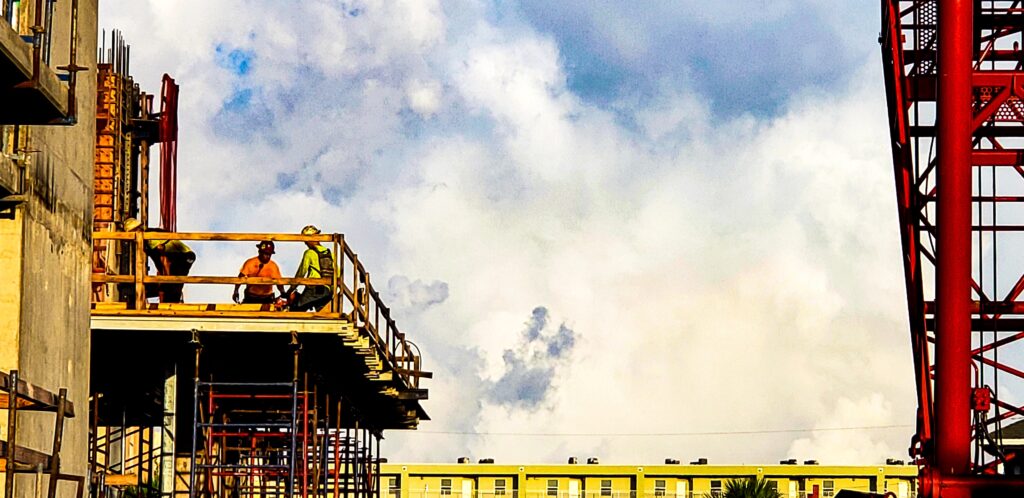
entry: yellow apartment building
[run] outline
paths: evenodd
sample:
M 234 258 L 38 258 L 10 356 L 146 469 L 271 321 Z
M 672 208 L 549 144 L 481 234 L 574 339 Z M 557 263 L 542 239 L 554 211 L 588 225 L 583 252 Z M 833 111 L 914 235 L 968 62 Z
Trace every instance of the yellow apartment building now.
M 890 460 L 886 465 L 843 466 L 808 464 L 738 465 L 681 464 L 639 465 L 564 464 L 550 465 L 543 464 L 511 465 L 487 463 L 435 464 L 408 464 L 398 463 L 381 465 L 381 495 L 387 498 L 586 498 L 698 498 L 720 495 L 728 480 L 755 476 L 765 478 L 786 498 L 828 498 L 845 489 L 883 493 L 892 492 L 898 498 L 912 498 L 916 496 L 917 467 Z

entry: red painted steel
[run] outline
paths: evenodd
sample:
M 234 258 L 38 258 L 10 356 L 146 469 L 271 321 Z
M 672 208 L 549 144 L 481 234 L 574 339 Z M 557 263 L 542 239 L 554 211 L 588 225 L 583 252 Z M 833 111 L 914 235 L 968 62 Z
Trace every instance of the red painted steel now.
M 937 224 L 943 228 L 937 232 L 936 299 L 939 309 L 936 315 L 935 380 L 935 410 L 936 424 L 943 429 L 935 433 L 936 465 L 942 475 L 968 475 L 971 459 L 970 367 L 971 237 L 971 135 L 972 111 L 971 104 L 972 46 L 972 3 L 967 0 L 943 0 L 939 2 L 938 53 L 938 181 Z M 963 496 L 959 487 L 954 493 Z
M 998 473 L 1021 473 L 1023 448 L 1006 445 L 1001 436 L 1005 423 L 1016 422 L 1024 413 L 1021 401 L 1024 385 L 1024 273 L 1017 255 L 1024 240 L 1024 196 L 1024 20 L 1024 2 L 983 0 L 882 0 L 881 41 L 909 318 L 918 403 L 917 430 L 909 449 L 921 468 L 921 497 L 979 496 L 984 493 L 1024 495 L 1024 481 Z
M 161 95 L 161 109 L 159 123 L 160 163 L 160 211 L 161 227 L 171 232 L 176 232 L 177 151 L 178 129 L 177 119 L 179 87 L 169 75 L 164 74 Z

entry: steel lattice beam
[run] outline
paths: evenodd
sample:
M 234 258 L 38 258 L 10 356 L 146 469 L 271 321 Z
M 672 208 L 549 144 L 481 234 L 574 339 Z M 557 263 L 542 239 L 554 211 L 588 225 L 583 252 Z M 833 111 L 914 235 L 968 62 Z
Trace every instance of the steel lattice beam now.
M 1024 349 L 1024 275 L 1005 270 L 1008 255 L 1024 248 L 1024 63 L 1024 2 L 1017 0 L 882 0 L 882 51 L 911 336 L 918 399 L 917 430 L 910 451 L 921 467 L 921 495 L 929 497 L 971 496 L 982 492 L 1024 491 L 1024 481 L 991 475 L 1003 464 L 1021 459 L 1000 443 L 1001 423 L 1024 414 L 1024 407 L 1010 401 L 1024 396 L 1024 366 L 1015 363 Z

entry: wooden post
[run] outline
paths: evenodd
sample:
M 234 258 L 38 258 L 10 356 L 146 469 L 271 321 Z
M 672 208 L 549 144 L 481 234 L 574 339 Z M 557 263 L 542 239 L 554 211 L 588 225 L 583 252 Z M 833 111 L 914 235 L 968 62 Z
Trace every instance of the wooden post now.
M 134 267 L 135 275 L 135 309 L 140 310 L 144 309 L 146 302 L 146 292 L 143 281 L 146 274 L 146 257 L 144 241 L 143 237 L 144 233 L 140 231 L 135 234 L 135 263 Z
M 353 253 L 352 259 L 353 269 L 353 286 L 352 291 L 353 299 L 353 324 L 358 326 L 359 317 L 362 311 L 360 303 L 361 300 L 360 295 L 359 272 L 359 265 L 358 254 Z
M 332 238 L 333 247 L 334 269 L 331 287 L 332 291 L 331 308 L 332 312 L 341 314 L 341 310 L 339 305 L 340 301 L 339 297 L 340 291 L 338 284 L 340 281 L 339 275 L 340 269 L 340 261 L 338 235 L 334 235 Z

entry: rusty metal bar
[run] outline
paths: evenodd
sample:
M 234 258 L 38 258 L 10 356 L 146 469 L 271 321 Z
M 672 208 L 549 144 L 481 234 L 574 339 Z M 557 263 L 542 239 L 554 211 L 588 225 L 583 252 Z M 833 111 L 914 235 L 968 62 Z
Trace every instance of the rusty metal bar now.
M 54 432 L 52 447 L 52 451 L 49 462 L 49 480 L 48 485 L 47 498 L 55 498 L 57 489 L 57 484 L 60 471 L 60 454 L 63 438 L 63 429 L 65 417 L 65 408 L 67 397 L 67 388 L 60 388 L 58 396 L 57 411 L 55 419 Z
M 4 498 L 13 498 L 14 488 L 14 474 L 16 462 L 15 455 L 17 436 L 18 389 L 12 389 L 9 395 L 8 420 L 8 425 L 7 436 L 8 440 L 5 468 L 5 489 Z M 10 375 L 13 385 L 17 387 L 19 372 L 16 370 L 11 370 Z

